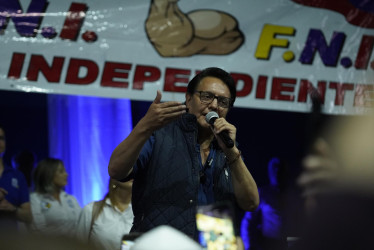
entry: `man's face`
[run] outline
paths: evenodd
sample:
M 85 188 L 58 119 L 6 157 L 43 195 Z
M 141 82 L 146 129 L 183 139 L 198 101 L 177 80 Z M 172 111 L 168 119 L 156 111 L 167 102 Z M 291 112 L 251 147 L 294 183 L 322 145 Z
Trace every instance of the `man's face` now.
M 213 77 L 204 77 L 197 86 L 194 94 L 186 93 L 186 104 L 188 109 L 190 113 L 195 115 L 198 123 L 201 128 L 209 128 L 210 125 L 206 122 L 205 118 L 206 114 L 210 112 L 210 111 L 214 111 L 218 113 L 219 117 L 223 117 L 225 118 L 228 112 L 229 108 L 224 108 L 219 106 L 217 98 L 214 98 L 210 104 L 205 104 L 201 102 L 200 95 L 198 91 L 202 91 L 209 92 L 215 95 L 215 96 L 231 98 L 229 89 L 224 82 L 217 78 Z
M 2 157 L 5 151 L 6 147 L 5 136 L 5 131 L 4 133 L 3 129 L 0 128 L 0 157 Z

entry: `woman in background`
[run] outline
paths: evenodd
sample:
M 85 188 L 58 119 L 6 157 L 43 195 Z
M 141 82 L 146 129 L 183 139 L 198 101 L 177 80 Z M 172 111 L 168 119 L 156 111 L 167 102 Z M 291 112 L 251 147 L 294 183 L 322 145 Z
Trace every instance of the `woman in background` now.
M 109 190 L 102 200 L 87 204 L 83 209 L 79 218 L 78 225 L 78 238 L 94 245 L 100 249 L 120 249 L 122 236 L 129 233 L 132 226 L 134 216 L 133 213 L 131 203 L 132 185 L 133 181 L 131 180 L 127 182 L 120 182 L 110 178 L 109 183 Z
M 70 236 L 74 236 L 77 222 L 81 209 L 81 208 L 75 197 L 65 192 L 64 189 L 67 183 L 67 176 L 68 176 L 63 163 L 61 160 L 52 158 L 47 158 L 38 163 L 33 175 L 35 190 L 30 196 L 32 214 L 34 219 L 31 227 L 32 231 L 47 234 Z

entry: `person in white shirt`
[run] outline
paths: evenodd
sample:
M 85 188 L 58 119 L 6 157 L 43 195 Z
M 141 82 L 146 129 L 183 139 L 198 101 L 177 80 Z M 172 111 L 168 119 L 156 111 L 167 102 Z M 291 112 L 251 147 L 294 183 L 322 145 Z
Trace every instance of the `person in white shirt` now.
M 30 197 L 31 209 L 33 217 L 33 221 L 31 225 L 31 230 L 38 233 L 58 235 L 69 236 L 75 236 L 76 225 L 81 211 L 81 208 L 76 198 L 63 190 L 67 183 L 67 174 L 63 163 L 61 160 L 52 158 L 47 158 L 38 163 L 33 176 L 35 188 L 35 191 L 31 193 Z
M 132 180 L 125 182 L 120 182 L 111 178 L 109 181 L 109 190 L 102 200 L 87 204 L 83 209 L 78 220 L 77 233 L 78 238 L 99 248 L 108 250 L 113 249 L 121 249 L 121 244 L 122 236 L 129 233 L 132 226 L 134 216 L 133 214 L 131 202 L 132 192 Z

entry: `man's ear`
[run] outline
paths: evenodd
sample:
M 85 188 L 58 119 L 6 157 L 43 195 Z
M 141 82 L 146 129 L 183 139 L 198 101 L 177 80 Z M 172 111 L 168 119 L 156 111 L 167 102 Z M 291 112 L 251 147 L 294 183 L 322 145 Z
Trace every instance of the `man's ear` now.
M 187 92 L 185 95 L 185 99 L 186 101 L 185 102 L 188 109 L 189 103 L 191 101 L 192 95 L 191 94 Z

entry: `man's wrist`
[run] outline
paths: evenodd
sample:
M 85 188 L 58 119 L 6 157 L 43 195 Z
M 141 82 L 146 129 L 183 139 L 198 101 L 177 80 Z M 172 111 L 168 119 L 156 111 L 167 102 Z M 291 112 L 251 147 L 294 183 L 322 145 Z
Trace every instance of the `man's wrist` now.
M 229 166 L 235 163 L 241 156 L 241 152 L 239 149 L 238 151 L 234 157 L 232 157 L 228 158 L 228 164 Z

